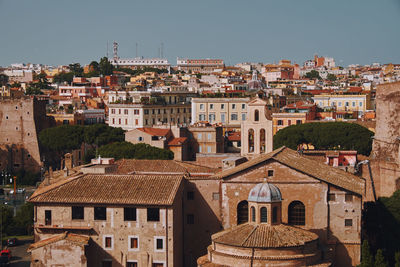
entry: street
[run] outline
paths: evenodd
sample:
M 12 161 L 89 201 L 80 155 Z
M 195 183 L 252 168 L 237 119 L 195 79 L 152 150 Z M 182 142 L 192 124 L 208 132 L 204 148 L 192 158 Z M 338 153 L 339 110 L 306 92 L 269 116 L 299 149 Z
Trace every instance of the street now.
M 8 247 L 10 248 L 12 257 L 10 262 L 10 266 L 17 267 L 29 267 L 30 265 L 30 253 L 26 252 L 29 246 L 34 241 L 31 239 L 28 240 L 19 240 L 19 241 L 18 245 L 13 247 Z

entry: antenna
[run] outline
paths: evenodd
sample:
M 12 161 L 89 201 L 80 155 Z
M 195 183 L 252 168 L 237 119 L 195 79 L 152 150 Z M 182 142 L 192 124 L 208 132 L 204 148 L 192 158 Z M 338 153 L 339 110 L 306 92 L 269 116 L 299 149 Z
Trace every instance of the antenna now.
M 113 56 L 114 60 L 118 60 L 118 43 L 114 41 L 113 44 Z
M 163 52 L 164 48 L 164 45 L 162 41 L 161 46 L 161 58 L 165 57 L 164 56 L 164 50 Z
M 138 58 L 138 43 L 136 41 L 136 58 Z

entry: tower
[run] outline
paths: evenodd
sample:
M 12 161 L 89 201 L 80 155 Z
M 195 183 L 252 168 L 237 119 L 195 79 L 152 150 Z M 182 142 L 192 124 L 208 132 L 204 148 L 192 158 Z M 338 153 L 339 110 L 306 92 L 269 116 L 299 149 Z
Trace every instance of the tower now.
M 118 43 L 114 41 L 113 44 L 113 58 L 115 61 L 118 60 Z

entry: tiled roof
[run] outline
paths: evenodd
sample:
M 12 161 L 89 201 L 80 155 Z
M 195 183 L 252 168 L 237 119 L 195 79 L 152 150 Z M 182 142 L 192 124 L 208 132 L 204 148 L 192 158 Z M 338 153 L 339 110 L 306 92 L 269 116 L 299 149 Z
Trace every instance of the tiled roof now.
M 165 175 L 94 175 L 88 174 L 69 179 L 57 186 L 48 186 L 49 189 L 43 188 L 40 193 L 32 195 L 29 201 L 35 203 L 76 203 L 99 204 L 122 204 L 145 205 L 172 205 L 176 194 L 182 180 L 182 175 L 169 176 Z
M 171 140 L 168 144 L 170 146 L 178 146 L 183 144 L 187 139 L 186 137 L 177 137 L 179 138 L 175 138 Z
M 257 157 L 238 166 L 221 172 L 216 174 L 215 177 L 224 178 L 235 174 L 268 160 L 275 160 L 289 167 L 299 171 L 315 178 L 326 182 L 352 192 L 362 195 L 364 194 L 365 182 L 363 179 L 344 171 L 305 157 L 300 155 L 295 151 L 285 147 L 282 147 L 269 153 Z
M 203 166 L 189 162 L 183 162 L 171 160 L 150 160 L 128 159 L 117 160 L 116 164 L 118 165 L 117 174 L 130 174 L 134 173 L 149 174 L 153 173 L 172 174 L 184 174 L 193 175 L 197 173 L 207 174 L 211 175 L 217 172 L 218 169 Z
M 309 242 L 319 239 L 316 234 L 306 230 L 282 224 L 276 225 L 245 223 L 213 235 L 212 238 L 213 242 L 234 246 L 254 248 L 269 248 L 290 247 L 301 246 L 308 242 Z
M 90 238 L 91 237 L 65 232 L 54 236 L 50 238 L 41 240 L 30 245 L 28 249 L 28 253 L 35 249 L 54 243 L 63 240 L 67 240 L 77 245 L 81 245 L 82 246 L 87 245 Z
M 137 130 L 139 130 L 150 135 L 155 136 L 166 136 L 169 132 L 171 130 L 167 129 L 163 129 L 147 127 L 145 128 L 137 128 Z

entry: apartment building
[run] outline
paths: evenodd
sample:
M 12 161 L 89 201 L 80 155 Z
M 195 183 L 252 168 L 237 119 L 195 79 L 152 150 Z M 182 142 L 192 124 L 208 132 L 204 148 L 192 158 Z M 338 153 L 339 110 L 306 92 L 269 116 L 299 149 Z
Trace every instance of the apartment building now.
M 336 94 L 323 94 L 319 95 L 312 96 L 313 101 L 317 104 L 318 107 L 323 108 L 334 108 L 338 111 L 343 111 L 358 112 L 360 116 L 366 112 L 366 111 L 371 109 L 371 98 L 370 94 L 340 94 L 342 95 Z
M 247 104 L 250 100 L 250 98 L 192 98 L 192 123 L 198 122 L 207 121 L 211 124 L 220 124 L 226 127 L 240 128 L 241 122 L 246 120 L 247 116 Z
M 206 73 L 210 73 L 214 71 L 215 69 L 219 69 L 224 68 L 224 61 L 221 59 L 182 59 L 178 58 L 177 60 L 177 64 L 178 70 L 181 70 L 187 72 L 191 71 L 193 72 Z

